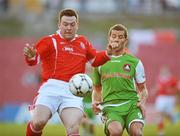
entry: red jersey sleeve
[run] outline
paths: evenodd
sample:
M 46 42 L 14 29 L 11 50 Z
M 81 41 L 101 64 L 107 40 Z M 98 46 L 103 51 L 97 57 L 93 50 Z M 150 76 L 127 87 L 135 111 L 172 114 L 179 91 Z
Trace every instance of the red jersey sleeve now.
M 105 63 L 109 60 L 110 60 L 110 58 L 107 54 L 106 51 L 98 51 L 94 48 L 93 47 L 86 39 L 87 51 L 87 59 L 91 64 L 93 67 L 97 67 L 104 64 Z
M 36 65 L 40 60 L 41 58 L 41 60 L 45 58 L 50 54 L 51 54 L 52 50 L 50 47 L 52 47 L 49 45 L 52 45 L 52 40 L 50 36 L 49 36 L 42 38 L 35 46 L 36 50 L 36 54 L 35 58 L 31 59 L 32 60 L 27 59 L 27 57 L 25 58 L 28 65 L 33 66 L 31 65 Z
M 42 39 L 37 43 L 35 47 L 36 47 L 37 53 L 40 57 L 41 60 L 45 58 L 50 55 L 53 51 L 53 48 L 50 47 L 53 45 L 52 39 L 49 35 L 48 37 L 46 37 Z
M 110 60 L 110 58 L 107 54 L 106 51 L 100 51 L 98 52 L 97 52 L 95 57 L 91 65 L 94 67 L 97 67 L 104 64 L 105 63 L 109 60 Z
M 178 84 L 178 82 L 176 78 L 174 77 L 173 76 L 170 82 L 170 86 L 172 87 L 176 87 Z

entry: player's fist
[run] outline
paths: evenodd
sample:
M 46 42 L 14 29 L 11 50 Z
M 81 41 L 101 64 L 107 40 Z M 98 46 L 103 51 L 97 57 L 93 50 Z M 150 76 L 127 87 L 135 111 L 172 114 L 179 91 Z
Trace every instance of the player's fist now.
M 100 110 L 99 105 L 100 103 L 96 101 L 94 102 L 92 102 L 92 108 L 95 114 L 97 114 L 101 112 L 101 108 Z
M 108 55 L 112 55 L 114 51 L 115 52 L 120 50 L 119 49 L 122 47 L 118 45 L 120 44 L 117 42 L 109 42 L 108 46 L 107 47 L 107 51 Z
M 107 49 L 107 54 L 110 55 L 112 55 L 112 48 L 110 44 L 109 43 L 107 47 L 106 51 Z
M 35 57 L 36 55 L 36 49 L 31 45 L 30 45 L 27 43 L 23 50 L 23 54 L 29 59 L 31 59 Z
M 116 42 L 112 42 L 109 46 L 111 46 L 112 50 L 118 48 L 119 46 L 120 45 Z

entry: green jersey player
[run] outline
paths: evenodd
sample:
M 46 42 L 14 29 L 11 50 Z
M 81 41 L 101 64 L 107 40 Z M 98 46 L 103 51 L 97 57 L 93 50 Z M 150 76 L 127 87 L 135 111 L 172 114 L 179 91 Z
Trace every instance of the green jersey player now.
M 92 94 L 92 104 L 94 112 L 97 113 L 101 112 L 105 118 L 104 122 L 105 124 L 105 131 L 106 135 L 114 136 L 118 136 L 122 135 L 125 128 L 131 136 L 139 136 L 143 135 L 142 129 L 144 125 L 145 109 L 145 105 L 148 93 L 145 82 L 145 77 L 144 68 L 142 63 L 139 59 L 132 55 L 128 54 L 126 47 L 128 40 L 128 33 L 126 27 L 120 24 L 116 24 L 110 28 L 108 37 L 109 45 L 112 45 L 112 47 L 118 47 L 113 53 L 111 60 L 107 62 L 103 65 L 99 67 L 94 69 L 94 90 Z

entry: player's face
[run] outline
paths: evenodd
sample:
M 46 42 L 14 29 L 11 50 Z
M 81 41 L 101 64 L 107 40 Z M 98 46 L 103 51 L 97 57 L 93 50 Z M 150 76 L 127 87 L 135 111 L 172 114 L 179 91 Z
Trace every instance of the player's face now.
M 72 40 L 75 36 L 78 29 L 78 24 L 77 20 L 75 16 L 64 16 L 60 19 L 62 20 L 59 22 L 59 27 L 61 34 L 64 38 L 68 40 Z
M 125 45 L 125 44 L 127 41 L 127 40 L 124 35 L 126 33 L 123 31 L 117 30 L 113 30 L 112 29 L 111 34 L 109 37 L 109 44 L 113 43 L 115 43 L 113 42 L 118 43 L 118 48 L 116 48 L 115 52 L 122 51 L 124 49 Z

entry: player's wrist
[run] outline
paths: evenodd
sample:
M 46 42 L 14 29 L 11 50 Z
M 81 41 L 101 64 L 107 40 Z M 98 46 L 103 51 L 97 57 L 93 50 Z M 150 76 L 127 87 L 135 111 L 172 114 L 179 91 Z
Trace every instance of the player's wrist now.
M 106 52 L 106 56 L 108 56 L 111 60 L 112 56 L 112 53 L 106 50 L 105 54 Z
M 37 56 L 36 52 L 33 54 L 25 55 L 28 60 L 31 61 L 36 60 L 36 56 Z
M 36 56 L 30 57 L 27 56 L 27 58 L 29 61 L 36 60 Z
M 28 60 L 36 60 L 37 52 L 35 48 L 32 53 L 31 51 L 31 53 L 27 55 Z

